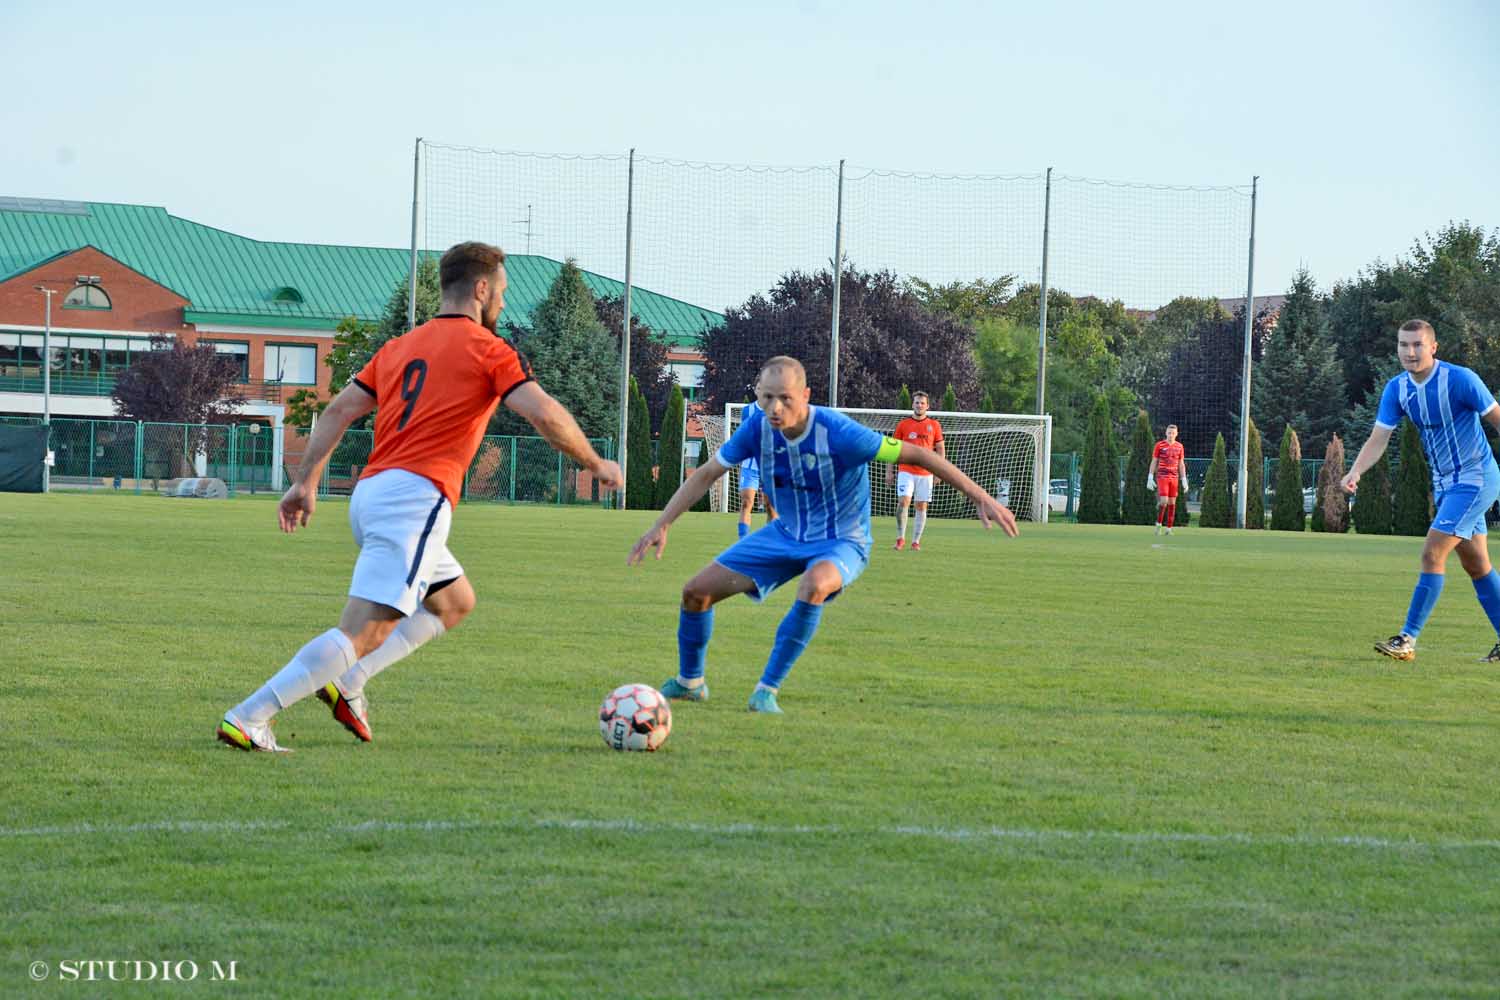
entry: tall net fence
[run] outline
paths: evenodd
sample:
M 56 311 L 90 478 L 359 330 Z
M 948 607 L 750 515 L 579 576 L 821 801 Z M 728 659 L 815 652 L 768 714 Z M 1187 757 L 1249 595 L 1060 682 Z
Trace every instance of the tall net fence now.
M 1050 172 L 968 175 L 887 171 L 841 164 L 795 167 L 733 165 L 642 155 L 557 156 L 422 143 L 419 249 L 436 252 L 461 239 L 493 239 L 511 251 L 559 260 L 569 257 L 613 286 L 630 273 L 637 320 L 668 336 L 678 352 L 673 374 L 709 416 L 749 399 L 760 363 L 773 354 L 792 353 L 806 364 L 815 402 L 874 409 L 896 408 L 902 387 L 929 392 L 934 408 L 979 412 L 1036 412 L 1040 333 L 1046 285 L 1046 377 L 1041 408 L 1053 416 L 1053 450 L 1083 452 L 1089 412 L 1101 394 L 1109 403 L 1117 440 L 1126 442 L 1138 408 L 1148 411 L 1155 436 L 1176 422 L 1190 458 L 1208 457 L 1218 434 L 1237 453 L 1246 283 L 1253 199 L 1251 186 L 1198 187 L 1121 183 Z

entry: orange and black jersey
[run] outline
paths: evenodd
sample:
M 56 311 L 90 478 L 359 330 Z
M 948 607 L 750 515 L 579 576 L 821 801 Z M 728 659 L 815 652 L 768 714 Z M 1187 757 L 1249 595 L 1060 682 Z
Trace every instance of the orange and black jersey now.
M 429 478 L 451 503 L 457 503 L 464 475 L 477 450 L 496 405 L 532 377 L 527 361 L 506 341 L 465 315 L 442 315 L 385 344 L 352 381 L 377 399 L 374 446 L 362 479 L 395 467 Z

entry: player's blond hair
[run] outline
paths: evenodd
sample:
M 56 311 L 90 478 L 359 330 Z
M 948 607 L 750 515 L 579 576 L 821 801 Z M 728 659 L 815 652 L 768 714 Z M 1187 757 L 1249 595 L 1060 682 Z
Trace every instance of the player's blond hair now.
M 807 378 L 805 368 L 799 360 L 789 356 L 774 356 L 763 363 L 760 373 L 761 377 L 773 369 L 789 369 L 797 375 L 803 385 L 807 385 Z
M 439 264 L 440 289 L 446 294 L 450 289 L 462 291 L 472 288 L 479 279 L 493 277 L 498 268 L 504 264 L 507 255 L 498 247 L 474 240 L 455 245 L 443 254 Z

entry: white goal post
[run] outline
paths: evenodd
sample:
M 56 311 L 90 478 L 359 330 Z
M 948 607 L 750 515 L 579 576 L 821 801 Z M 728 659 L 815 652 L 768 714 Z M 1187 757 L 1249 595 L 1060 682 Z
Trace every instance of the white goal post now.
M 1051 415 L 928 411 L 942 426 L 947 459 L 1013 510 L 1018 519 L 1045 522 L 1048 516 L 1051 433 Z M 698 419 L 704 430 L 703 460 L 711 457 L 740 423 L 749 403 L 727 404 L 723 415 L 703 415 Z M 929 517 L 974 517 L 972 504 L 955 489 L 939 480 L 934 485 Z M 896 508 L 895 488 L 886 484 L 886 465 L 871 463 L 872 517 L 893 516 Z M 842 413 L 884 434 L 891 434 L 901 418 L 911 416 L 911 410 L 838 408 Z M 717 482 L 710 493 L 712 511 L 739 511 L 738 467 Z

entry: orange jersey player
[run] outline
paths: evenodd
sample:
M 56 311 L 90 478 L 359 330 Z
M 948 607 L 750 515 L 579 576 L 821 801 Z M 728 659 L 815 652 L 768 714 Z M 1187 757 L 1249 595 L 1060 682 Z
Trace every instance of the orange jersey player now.
M 589 470 L 604 489 L 620 486 L 620 467 L 596 454 L 569 412 L 537 385 L 522 357 L 493 331 L 503 308 L 506 282 L 503 251 L 475 241 L 450 248 L 440 260 L 441 316 L 385 344 L 328 406 L 310 437 L 300 468 L 278 507 L 279 526 L 289 534 L 308 523 L 316 506 L 316 485 L 335 447 L 351 423 L 376 410 L 373 452 L 349 502 L 349 519 L 359 551 L 339 625 L 306 643 L 276 675 L 224 715 L 215 736 L 242 750 L 282 751 L 270 727 L 277 712 L 314 693 L 331 707 L 335 719 L 363 742 L 371 740 L 364 687 L 373 676 L 463 621 L 475 605 L 475 592 L 447 544 L 454 504 L 492 413 L 500 402 L 530 422 L 550 444 Z
M 1178 427 L 1173 424 L 1166 427 L 1166 440 L 1158 441 L 1154 446 L 1148 475 L 1147 488 L 1156 490 L 1158 497 L 1158 511 L 1156 523 L 1156 533 L 1161 534 L 1164 520 L 1167 534 L 1171 534 L 1175 519 L 1175 510 L 1180 487 L 1186 488 L 1186 471 L 1183 445 L 1177 441 Z
M 904 549 L 908 508 L 915 499 L 916 512 L 912 550 L 918 552 L 925 526 L 928 506 L 931 499 L 933 483 L 933 474 L 917 465 L 901 464 L 894 470 L 887 468 L 886 481 L 888 486 L 895 482 L 899 499 L 896 518 L 898 537 L 894 547 L 898 550 Z M 892 436 L 900 442 L 933 451 L 945 458 L 945 445 L 941 426 L 937 420 L 927 415 L 929 400 L 926 392 L 917 392 L 912 397 L 913 415 L 899 421 Z

